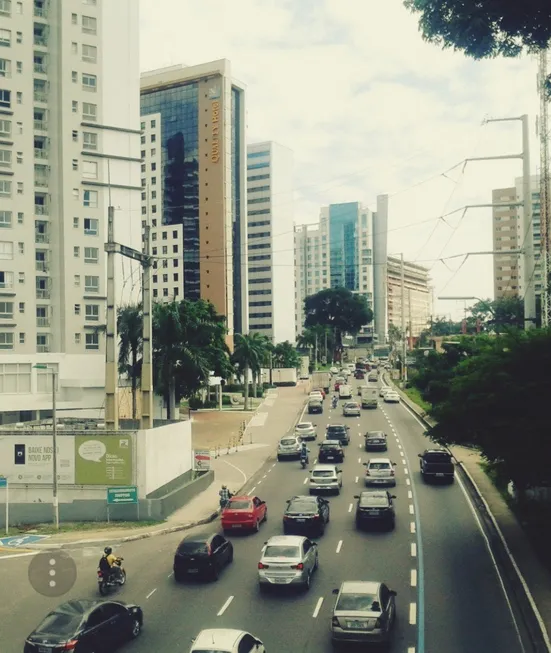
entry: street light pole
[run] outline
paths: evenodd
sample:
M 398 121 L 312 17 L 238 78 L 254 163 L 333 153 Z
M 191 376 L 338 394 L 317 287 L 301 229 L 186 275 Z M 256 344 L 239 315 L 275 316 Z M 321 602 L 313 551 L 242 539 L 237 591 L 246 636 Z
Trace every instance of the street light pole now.
M 59 531 L 59 514 L 58 491 L 57 464 L 57 421 L 56 398 L 57 375 L 56 370 L 52 368 L 52 421 L 53 459 L 53 500 L 54 520 L 55 528 Z

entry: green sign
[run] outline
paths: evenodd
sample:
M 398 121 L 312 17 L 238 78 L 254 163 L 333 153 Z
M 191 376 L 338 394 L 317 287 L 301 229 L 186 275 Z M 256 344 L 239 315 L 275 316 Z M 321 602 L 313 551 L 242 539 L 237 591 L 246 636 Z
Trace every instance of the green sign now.
M 75 439 L 75 485 L 86 485 L 127 486 L 133 483 L 133 441 L 130 435 L 124 436 L 90 435 L 77 435 Z
M 130 487 L 112 488 L 107 488 L 107 505 L 120 504 L 138 504 L 138 492 L 136 486 L 128 486 Z

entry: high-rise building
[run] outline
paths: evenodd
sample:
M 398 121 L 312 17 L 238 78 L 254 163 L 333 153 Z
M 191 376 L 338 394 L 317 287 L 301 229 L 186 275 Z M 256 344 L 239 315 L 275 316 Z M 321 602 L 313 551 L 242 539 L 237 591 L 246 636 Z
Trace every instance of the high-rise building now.
M 134 0 L 111 2 L 73 0 L 55 1 L 0 2 L 0 117 L 0 412 L 0 421 L 9 422 L 30 419 L 51 408 L 52 370 L 58 373 L 58 407 L 67 414 L 74 410 L 85 417 L 85 408 L 95 416 L 102 410 L 105 383 L 103 330 L 106 308 L 106 276 L 104 246 L 107 235 L 108 205 L 115 207 L 114 232 L 116 242 L 139 249 L 141 238 L 140 217 L 139 76 L 139 7 Z M 117 303 L 138 298 L 140 274 L 137 264 L 117 256 Z M 50 369 L 35 369 L 35 364 L 47 365 Z
M 430 323 L 432 295 L 428 268 L 415 263 L 404 261 L 404 306 L 402 302 L 402 278 L 401 259 L 388 256 L 387 264 L 388 312 L 388 324 L 393 325 L 401 330 L 403 315 L 407 332 L 410 337 L 418 337 L 423 330 L 427 328 Z
M 226 59 L 189 67 L 179 65 L 144 73 L 141 80 L 141 109 L 143 128 L 141 153 L 142 163 L 142 218 L 151 222 L 153 239 L 156 232 L 168 242 L 151 242 L 152 248 L 157 246 L 157 266 L 153 288 L 157 298 L 177 297 L 193 300 L 202 298 L 211 302 L 219 314 L 226 316 L 230 345 L 235 333 L 248 332 L 247 273 L 246 161 L 244 87 L 231 77 L 230 64 Z M 179 259 L 181 264 L 174 265 L 174 259 Z
M 293 188 L 293 156 L 291 150 L 273 142 L 249 144 L 247 151 L 248 258 L 249 308 L 249 328 L 251 332 L 257 331 L 269 337 L 272 342 L 295 341 L 295 321 L 288 319 L 295 311 L 295 299 L 291 291 L 294 281 Z
M 515 187 L 492 190 L 492 204 L 503 204 L 492 208 L 492 223 L 493 249 L 502 253 L 493 255 L 494 283 L 494 295 L 496 299 L 506 297 L 523 296 L 525 285 L 523 267 L 524 263 L 522 254 L 510 252 L 521 250 L 524 246 L 527 230 L 523 225 L 523 208 L 520 204 L 523 196 L 523 178 L 515 178 Z M 531 176 L 533 241 L 535 261 L 533 273 L 534 287 L 536 296 L 541 295 L 541 264 L 540 260 L 541 244 L 541 237 L 539 175 Z

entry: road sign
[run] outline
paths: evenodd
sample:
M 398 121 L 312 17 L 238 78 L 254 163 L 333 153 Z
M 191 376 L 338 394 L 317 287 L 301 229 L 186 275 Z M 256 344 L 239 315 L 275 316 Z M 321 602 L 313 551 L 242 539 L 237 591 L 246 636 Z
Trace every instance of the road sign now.
M 126 486 L 128 487 L 107 488 L 107 505 L 124 504 L 138 504 L 138 491 L 136 486 Z
M 6 488 L 7 486 L 7 478 L 0 476 L 0 488 Z
M 211 456 L 209 450 L 194 450 L 194 469 L 197 471 L 206 471 L 210 470 L 211 464 Z
M 49 537 L 50 536 L 44 535 L 24 535 L 22 536 L 18 536 L 8 537 L 0 539 L 0 546 L 7 547 L 21 547 L 38 542 Z

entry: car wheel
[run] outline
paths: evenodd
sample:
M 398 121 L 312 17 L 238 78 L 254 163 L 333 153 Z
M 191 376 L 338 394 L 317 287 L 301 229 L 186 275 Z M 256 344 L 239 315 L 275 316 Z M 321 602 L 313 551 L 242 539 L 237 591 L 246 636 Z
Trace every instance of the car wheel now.
M 213 567 L 211 573 L 211 579 L 212 581 L 216 581 L 219 579 L 219 575 L 220 571 L 216 562 L 213 565 Z
M 310 588 L 311 577 L 311 573 L 309 572 L 308 571 L 303 587 L 304 591 L 308 591 Z
M 132 623 L 131 632 L 131 638 L 134 639 L 138 637 L 141 633 L 142 626 L 141 622 L 137 619 L 134 619 Z
M 316 558 L 314 566 L 314 570 L 316 570 L 317 571 L 319 567 L 319 556 L 320 555 L 316 554 Z
M 268 514 L 266 509 L 264 516 L 263 521 L 266 522 L 268 518 Z
M 281 462 L 281 460 L 282 460 L 280 456 L 278 454 L 277 459 L 278 460 L 276 461 Z

